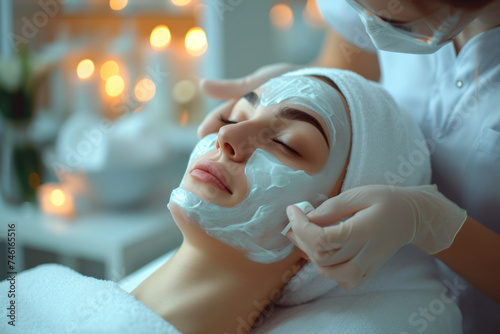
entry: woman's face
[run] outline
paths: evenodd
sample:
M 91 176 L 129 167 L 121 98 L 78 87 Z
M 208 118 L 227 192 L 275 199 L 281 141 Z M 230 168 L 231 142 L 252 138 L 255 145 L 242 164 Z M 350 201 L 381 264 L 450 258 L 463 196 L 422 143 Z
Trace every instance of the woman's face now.
M 319 172 L 325 164 L 329 156 L 330 146 L 328 128 L 324 120 L 314 111 L 303 106 L 285 102 L 264 106 L 260 104 L 262 89 L 260 88 L 244 96 L 236 103 L 227 119 L 221 117 L 216 145 L 216 149 L 208 152 L 194 159 L 188 167 L 183 182 L 183 188 L 188 191 L 211 203 L 225 207 L 232 207 L 241 202 L 247 195 L 247 180 L 244 172 L 247 161 L 257 148 L 265 150 L 285 165 L 294 169 L 303 170 L 310 175 Z M 332 86 L 332 95 L 336 93 Z

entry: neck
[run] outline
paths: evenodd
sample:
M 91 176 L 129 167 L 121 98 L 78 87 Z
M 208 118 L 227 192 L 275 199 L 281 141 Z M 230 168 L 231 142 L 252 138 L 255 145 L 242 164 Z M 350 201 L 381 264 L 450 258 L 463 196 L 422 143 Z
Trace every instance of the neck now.
M 259 323 L 267 312 L 262 312 L 279 293 L 282 288 L 301 267 L 300 255 L 297 250 L 284 260 L 270 264 L 263 264 L 250 261 L 243 253 L 208 236 L 195 224 L 190 223 L 186 225 L 180 224 L 185 237 L 183 244 L 170 260 L 132 292 L 135 297 L 174 326 L 183 333 L 248 333 L 255 322 Z
M 495 1 L 481 9 L 477 16 L 453 41 L 456 52 L 458 54 L 465 44 L 473 38 L 479 34 L 494 28 L 500 25 L 500 1 Z

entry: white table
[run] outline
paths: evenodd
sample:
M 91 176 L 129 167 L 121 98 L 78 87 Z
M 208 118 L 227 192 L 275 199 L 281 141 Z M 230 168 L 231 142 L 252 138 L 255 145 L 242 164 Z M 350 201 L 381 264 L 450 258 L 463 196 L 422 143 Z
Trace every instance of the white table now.
M 5 204 L 0 202 L 0 238 L 5 241 L 9 223 L 16 223 L 16 257 L 17 273 L 24 269 L 23 260 L 23 248 L 28 247 L 57 254 L 60 263 L 78 270 L 77 258 L 104 263 L 105 273 L 104 279 L 116 281 L 169 251 L 179 246 L 182 240 L 182 234 L 175 224 L 165 204 L 155 209 L 144 209 L 140 211 L 120 212 L 105 211 L 83 214 L 71 221 L 66 220 L 60 217 L 50 216 L 40 212 L 37 208 L 13 207 Z

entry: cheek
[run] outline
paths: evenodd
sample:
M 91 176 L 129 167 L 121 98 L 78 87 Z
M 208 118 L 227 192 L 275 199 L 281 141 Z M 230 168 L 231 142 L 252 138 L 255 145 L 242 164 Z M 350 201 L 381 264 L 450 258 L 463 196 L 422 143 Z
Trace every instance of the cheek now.
M 322 147 L 316 147 L 315 149 L 318 151 L 313 161 L 313 165 L 312 170 L 315 174 L 316 173 L 322 170 L 322 169 L 325 165 L 328 159 L 329 155 L 329 149 L 324 145 L 320 146 Z
M 328 159 L 329 151 L 325 144 L 316 142 L 317 144 L 307 146 L 307 149 L 303 150 L 306 152 L 304 156 L 305 161 L 302 169 L 311 175 L 320 172 L 326 163 Z

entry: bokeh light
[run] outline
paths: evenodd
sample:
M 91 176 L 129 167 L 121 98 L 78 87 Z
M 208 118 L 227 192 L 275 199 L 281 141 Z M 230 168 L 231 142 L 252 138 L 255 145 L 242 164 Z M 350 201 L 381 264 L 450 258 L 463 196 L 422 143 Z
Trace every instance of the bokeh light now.
M 147 78 L 140 80 L 136 85 L 134 90 L 135 96 L 138 101 L 145 102 L 151 100 L 154 96 L 156 91 L 156 87 L 154 83 L 151 79 Z
M 81 79 L 86 79 L 90 77 L 93 73 L 95 68 L 94 63 L 89 59 L 85 59 L 81 61 L 80 61 L 78 65 L 77 66 L 77 76 Z
M 277 4 L 271 8 L 270 14 L 270 18 L 271 22 L 276 28 L 281 29 L 287 29 L 291 27 L 293 23 L 294 19 L 292 10 L 288 5 L 282 4 Z
M 121 10 L 127 6 L 128 2 L 128 0 L 110 0 L 109 3 L 111 9 L 116 11 Z
M 195 96 L 197 91 L 197 87 L 196 86 L 192 81 L 188 80 L 181 80 L 175 84 L 172 91 L 172 95 L 175 102 L 179 104 L 185 104 L 191 102 Z
M 315 0 L 308 0 L 304 9 L 303 13 L 303 17 L 304 21 L 308 23 L 310 25 L 316 28 L 320 28 L 324 26 L 324 20 L 322 15 L 317 5 Z
M 208 46 L 205 32 L 201 28 L 197 27 L 192 27 L 187 33 L 185 39 L 185 44 L 186 50 L 190 55 L 194 56 L 198 56 L 203 54 L 206 50 Z
M 100 71 L 101 79 L 106 80 L 112 76 L 120 74 L 119 73 L 119 66 L 117 62 L 113 60 L 109 60 L 104 63 L 101 67 Z
M 154 28 L 151 33 L 150 38 L 150 43 L 152 47 L 157 48 L 163 48 L 169 44 L 171 40 L 171 35 L 170 31 L 167 26 L 163 25 L 159 25 Z
M 105 88 L 106 94 L 112 97 L 114 97 L 118 96 L 123 92 L 125 87 L 125 83 L 122 77 L 118 75 L 114 75 L 107 79 L 105 84 Z
M 55 206 L 61 206 L 65 203 L 66 199 L 66 197 L 64 193 L 61 189 L 55 189 L 51 191 L 50 195 L 50 199 L 51 203 Z
M 171 0 L 172 4 L 176 5 L 177 6 L 183 6 L 187 5 L 191 3 L 191 0 Z

